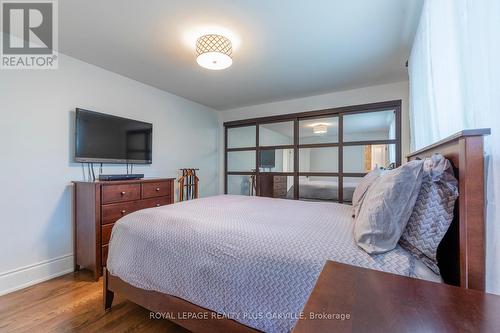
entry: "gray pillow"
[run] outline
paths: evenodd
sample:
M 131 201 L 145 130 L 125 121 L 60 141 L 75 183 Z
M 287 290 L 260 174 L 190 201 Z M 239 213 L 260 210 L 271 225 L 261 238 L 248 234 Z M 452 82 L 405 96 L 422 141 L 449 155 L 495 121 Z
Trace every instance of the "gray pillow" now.
M 368 189 L 380 175 L 381 173 L 380 169 L 376 168 L 363 177 L 362 179 L 356 187 L 353 194 L 352 198 L 353 214 L 353 218 L 357 215 L 361 206 L 362 200 Z
M 368 253 L 373 254 L 386 252 L 395 248 L 405 228 L 411 214 L 421 186 L 423 161 L 413 161 L 393 170 L 387 171 L 380 175 L 370 187 L 365 195 L 358 215 L 356 216 L 354 230 L 354 236 L 355 240 L 360 247 Z
M 421 188 L 414 208 L 404 232 L 400 240 L 400 245 L 420 260 L 427 266 L 436 273 L 439 274 L 436 255 L 438 246 L 443 238 L 452 222 L 453 218 L 454 205 L 458 196 L 458 182 L 454 175 L 450 162 L 441 155 L 437 154 L 426 160 L 424 164 L 424 176 Z

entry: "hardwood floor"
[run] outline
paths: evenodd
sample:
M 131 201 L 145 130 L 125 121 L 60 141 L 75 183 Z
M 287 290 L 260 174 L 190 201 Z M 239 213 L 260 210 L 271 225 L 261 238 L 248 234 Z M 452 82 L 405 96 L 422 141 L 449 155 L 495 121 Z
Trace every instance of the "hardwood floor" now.
M 32 333 L 45 332 L 154 332 L 183 333 L 188 331 L 167 320 L 149 319 L 149 311 L 121 298 L 116 294 L 112 310 L 104 313 L 102 302 L 102 277 L 98 282 L 94 282 L 92 274 L 86 271 L 83 271 L 67 275 L 0 297 L 0 332 L 28 332 Z

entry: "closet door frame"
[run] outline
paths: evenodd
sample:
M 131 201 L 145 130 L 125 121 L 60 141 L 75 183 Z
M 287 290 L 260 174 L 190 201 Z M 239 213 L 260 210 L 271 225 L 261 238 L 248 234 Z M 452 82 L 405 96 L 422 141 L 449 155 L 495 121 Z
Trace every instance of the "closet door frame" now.
M 228 186 L 228 175 L 255 175 L 257 183 L 256 187 L 258 196 L 260 170 L 259 169 L 260 154 L 261 150 L 278 149 L 294 149 L 294 159 L 293 172 L 264 172 L 267 174 L 293 176 L 294 182 L 294 199 L 299 199 L 299 176 L 308 176 L 338 177 L 338 203 L 344 203 L 343 183 L 344 177 L 362 177 L 367 173 L 344 172 L 343 162 L 344 154 L 344 147 L 370 145 L 394 144 L 396 153 L 395 160 L 396 166 L 400 166 L 402 161 L 402 128 L 401 99 L 382 102 L 349 106 L 319 110 L 255 118 L 224 122 L 224 193 L 227 194 Z M 358 114 L 386 111 L 395 110 L 395 139 L 352 141 L 344 141 L 344 116 Z M 323 118 L 338 117 L 338 142 L 326 143 L 299 144 L 299 121 Z M 299 172 L 299 148 L 327 148 L 329 147 L 338 147 L 338 172 Z M 259 126 L 278 122 L 293 122 L 293 144 L 288 145 L 260 146 L 259 141 Z M 235 151 L 256 151 L 255 171 L 249 172 L 234 172 L 228 171 L 228 153 Z M 255 125 L 255 146 L 238 148 L 228 148 L 228 129 Z

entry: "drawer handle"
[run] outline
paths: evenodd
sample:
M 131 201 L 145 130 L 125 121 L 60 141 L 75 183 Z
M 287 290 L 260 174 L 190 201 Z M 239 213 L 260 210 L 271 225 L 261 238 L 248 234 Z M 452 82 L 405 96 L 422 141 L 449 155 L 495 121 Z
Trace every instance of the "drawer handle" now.
M 160 207 L 160 204 L 158 203 L 157 202 L 156 207 Z
M 156 189 L 157 192 L 161 190 L 160 189 L 158 186 Z
M 124 214 L 126 213 L 126 210 L 122 210 L 121 213 Z
M 123 190 L 121 193 L 122 196 L 126 194 L 125 190 L 124 192 Z

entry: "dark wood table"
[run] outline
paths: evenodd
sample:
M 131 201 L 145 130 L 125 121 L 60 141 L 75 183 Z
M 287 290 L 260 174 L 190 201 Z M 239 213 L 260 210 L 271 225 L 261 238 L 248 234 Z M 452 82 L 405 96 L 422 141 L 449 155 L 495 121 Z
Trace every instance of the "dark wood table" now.
M 304 309 L 302 318 L 298 320 L 293 332 L 400 332 L 500 332 L 500 296 L 485 293 L 478 291 L 406 277 L 328 261 L 322 271 Z

